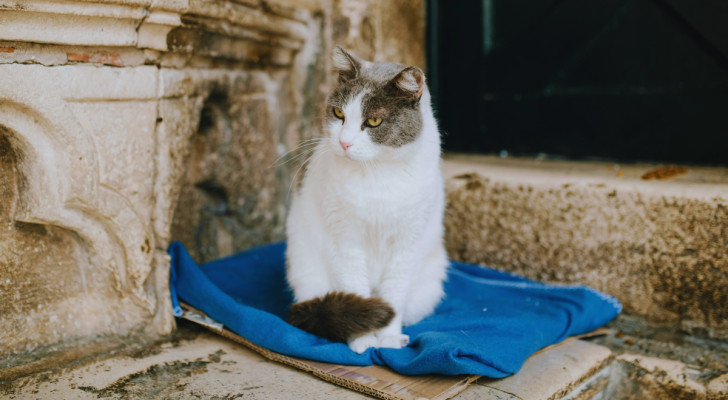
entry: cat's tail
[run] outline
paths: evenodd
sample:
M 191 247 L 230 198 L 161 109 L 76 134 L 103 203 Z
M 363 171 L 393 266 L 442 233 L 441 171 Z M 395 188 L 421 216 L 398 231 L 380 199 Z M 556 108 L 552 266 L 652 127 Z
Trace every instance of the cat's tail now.
M 346 342 L 351 339 L 376 330 L 383 328 L 389 324 L 395 315 L 393 308 L 385 301 L 377 297 L 367 298 L 355 294 L 340 292 L 330 292 L 323 296 L 291 305 L 288 318 L 289 323 L 303 330 L 336 342 Z

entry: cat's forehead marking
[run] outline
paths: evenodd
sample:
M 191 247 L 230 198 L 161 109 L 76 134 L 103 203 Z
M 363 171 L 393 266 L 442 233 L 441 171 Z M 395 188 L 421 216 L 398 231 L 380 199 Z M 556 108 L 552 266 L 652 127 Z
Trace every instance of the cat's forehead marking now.
M 343 111 L 348 121 L 349 120 L 360 120 L 363 118 L 361 105 L 365 92 L 361 91 L 353 96 L 345 103 L 343 107 Z
M 380 63 L 368 62 L 362 66 L 361 77 L 380 84 L 386 83 L 394 77 L 406 67 L 396 63 Z
M 384 63 L 364 62 L 361 67 L 360 74 L 357 78 L 339 84 L 334 90 L 334 100 L 341 105 L 348 103 L 350 100 L 363 92 L 371 92 L 381 88 L 406 67 L 395 63 Z

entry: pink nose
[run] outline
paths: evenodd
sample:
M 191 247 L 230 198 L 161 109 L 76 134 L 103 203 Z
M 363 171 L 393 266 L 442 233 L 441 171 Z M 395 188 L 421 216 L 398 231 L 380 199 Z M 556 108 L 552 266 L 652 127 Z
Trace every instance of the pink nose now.
M 339 143 L 343 150 L 346 150 L 352 146 L 353 144 L 345 142 L 344 142 L 340 140 Z

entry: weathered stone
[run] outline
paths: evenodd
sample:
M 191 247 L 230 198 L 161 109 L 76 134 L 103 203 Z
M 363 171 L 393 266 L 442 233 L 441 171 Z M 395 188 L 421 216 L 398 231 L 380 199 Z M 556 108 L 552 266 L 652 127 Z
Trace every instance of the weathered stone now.
M 310 374 L 265 359 L 258 354 L 230 340 L 205 332 L 187 332 L 184 336 L 153 348 L 119 349 L 107 359 L 91 362 L 70 370 L 56 371 L 20 378 L 7 385 L 0 385 L 0 397 L 10 399 L 42 398 L 55 399 L 96 399 L 100 398 L 121 399 L 131 398 L 146 399 L 221 399 L 225 398 L 300 399 L 358 400 L 370 397 L 315 378 Z
M 187 243 L 192 256 L 201 263 L 230 254 L 237 250 L 281 239 L 285 212 L 280 185 L 271 166 L 276 157 L 278 139 L 271 134 L 271 120 L 277 116 L 268 114 L 275 107 L 269 93 L 240 91 L 239 85 L 264 87 L 272 82 L 261 82 L 256 85 L 244 81 L 249 77 L 239 77 L 243 79 L 233 79 L 213 90 L 203 105 L 198 132 L 193 137 L 187 170 L 172 225 L 172 239 Z
M 99 288 L 99 282 L 109 278 L 102 270 L 95 274 L 89 268 L 87 255 L 78 237 L 71 232 L 55 226 L 14 221 L 13 217 L 18 198 L 18 189 L 26 185 L 25 178 L 18 169 L 18 162 L 24 155 L 9 142 L 12 137 L 6 130 L 0 128 L 0 255 L 0 315 L 4 315 L 0 323 L 0 330 L 3 339 L 0 343 L 0 352 L 31 350 L 37 346 L 62 340 L 64 336 L 82 336 L 94 321 L 85 318 L 88 310 L 66 310 L 59 306 L 59 302 L 72 302 L 80 295 L 96 292 Z
M 333 30 L 332 34 L 333 42 L 353 51 L 357 56 L 369 60 L 380 62 L 397 62 L 407 65 L 415 65 L 425 70 L 425 50 L 423 45 L 425 41 L 425 3 L 418 0 L 410 0 L 391 2 L 348 0 L 335 0 L 332 15 Z
M 181 239 L 197 259 L 203 261 L 282 238 L 289 185 L 299 166 L 288 162 L 274 166 L 276 158 L 296 147 L 301 139 L 320 136 L 319 115 L 334 74 L 330 72 L 331 16 L 352 5 L 310 0 L 298 2 L 283 0 L 224 0 L 0 1 L 0 138 L 3 142 L 2 181 L 0 267 L 2 309 L 0 347 L 8 377 L 44 368 L 43 363 L 67 362 L 82 354 L 72 349 L 90 342 L 90 337 L 114 339 L 140 333 L 152 339 L 174 328 L 168 291 L 169 257 L 165 251 L 171 239 Z M 410 1 L 404 6 L 366 2 L 372 9 L 356 16 L 367 49 L 375 54 L 393 50 L 391 59 L 423 66 L 424 60 L 401 60 L 400 55 L 422 54 L 422 14 L 409 15 L 411 10 L 423 10 L 423 1 Z M 405 29 L 396 33 L 383 16 L 409 18 Z M 396 35 L 402 40 L 384 40 L 385 35 Z M 355 38 L 359 31 L 341 34 Z
M 157 69 L 146 67 L 122 71 L 65 67 L 53 68 L 17 65 L 0 65 L 0 102 L 0 124 L 6 145 L 4 151 L 13 166 L 8 174 L 16 184 L 6 186 L 13 194 L 3 198 L 6 240 L 1 251 L 6 262 L 0 273 L 13 275 L 2 294 L 8 294 L 8 309 L 3 312 L 1 350 L 6 355 L 61 341 L 72 342 L 93 335 L 122 335 L 138 328 L 153 336 L 170 330 L 171 325 L 142 325 L 158 312 L 157 299 L 166 295 L 153 289 L 155 264 L 152 252 L 154 241 L 148 221 L 151 217 L 153 170 L 152 148 L 156 105 L 143 102 L 145 88 L 137 91 L 124 85 L 125 78 L 143 78 L 145 73 L 151 73 L 153 86 Z M 118 82 L 97 88 L 92 86 L 105 76 Z M 84 100 L 89 99 L 117 99 L 113 102 Z
M 142 9 L 129 8 L 117 5 L 99 4 L 89 7 L 71 3 L 32 1 L 11 2 L 0 15 L 0 37 L 4 40 L 11 40 L 44 43 L 55 43 L 79 45 L 110 46 L 135 46 L 137 39 L 136 27 L 144 15 Z
M 558 399 L 572 392 L 576 387 L 602 370 L 607 363 L 611 361 L 611 352 L 605 347 L 578 340 L 572 339 L 536 354 L 527 360 L 520 372 L 512 376 L 500 380 L 481 378 L 477 384 L 502 392 L 504 397 L 512 395 L 519 399 L 526 400 Z
M 567 163 L 520 160 L 503 160 L 491 157 L 454 157 L 445 163 L 449 184 L 447 218 L 447 245 L 450 256 L 459 260 L 493 266 L 543 281 L 586 284 L 616 296 L 624 305 L 626 311 L 646 316 L 653 322 L 676 324 L 685 329 L 705 330 L 714 337 L 728 337 L 728 254 L 728 173 L 723 169 L 689 168 L 687 174 L 668 182 L 646 182 L 638 178 L 649 166 L 622 167 L 623 178 L 619 178 L 611 165 L 599 163 Z
M 724 398 L 728 398 L 728 372 L 710 381 L 707 387 L 709 395 L 713 396 L 717 399 L 720 395 Z
M 596 344 L 600 344 L 610 348 L 615 354 L 637 354 L 655 358 L 677 361 L 702 371 L 699 379 L 702 384 L 707 384 L 710 379 L 728 372 L 728 348 L 725 341 L 687 334 L 678 328 L 672 328 L 649 323 L 644 317 L 627 314 L 623 314 L 607 325 L 610 329 L 610 333 L 591 339 Z
M 202 107 L 202 97 L 196 96 L 183 98 L 166 98 L 159 101 L 156 138 L 157 142 L 157 153 L 155 159 L 158 164 L 168 166 L 158 170 L 155 183 L 154 196 L 155 200 L 153 216 L 154 228 L 158 243 L 164 246 L 170 242 L 170 230 L 175 207 L 182 185 L 182 180 L 185 174 L 185 165 L 189 155 L 191 139 L 197 128 Z M 160 251 L 166 251 L 164 247 L 159 247 Z
M 706 387 L 696 380 L 700 372 L 678 361 L 669 360 L 646 356 L 630 354 L 618 356 L 618 360 L 633 364 L 647 371 L 650 375 L 650 379 L 654 379 L 656 384 L 664 387 L 668 391 L 672 390 L 668 386 L 673 386 L 684 392 L 690 392 L 694 395 L 706 396 Z
M 165 51 L 169 49 L 167 38 L 170 31 L 175 27 L 182 25 L 181 19 L 179 14 L 160 11 L 153 11 L 142 23 L 139 27 L 138 45 L 139 47 Z

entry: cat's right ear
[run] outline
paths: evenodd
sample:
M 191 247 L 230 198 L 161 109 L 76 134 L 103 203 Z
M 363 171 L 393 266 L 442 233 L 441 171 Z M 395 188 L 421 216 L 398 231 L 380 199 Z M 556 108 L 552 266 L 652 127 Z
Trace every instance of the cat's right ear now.
M 339 81 L 344 82 L 358 77 L 361 68 L 362 62 L 354 56 L 339 46 L 336 46 L 333 51 L 333 65 L 339 73 Z

